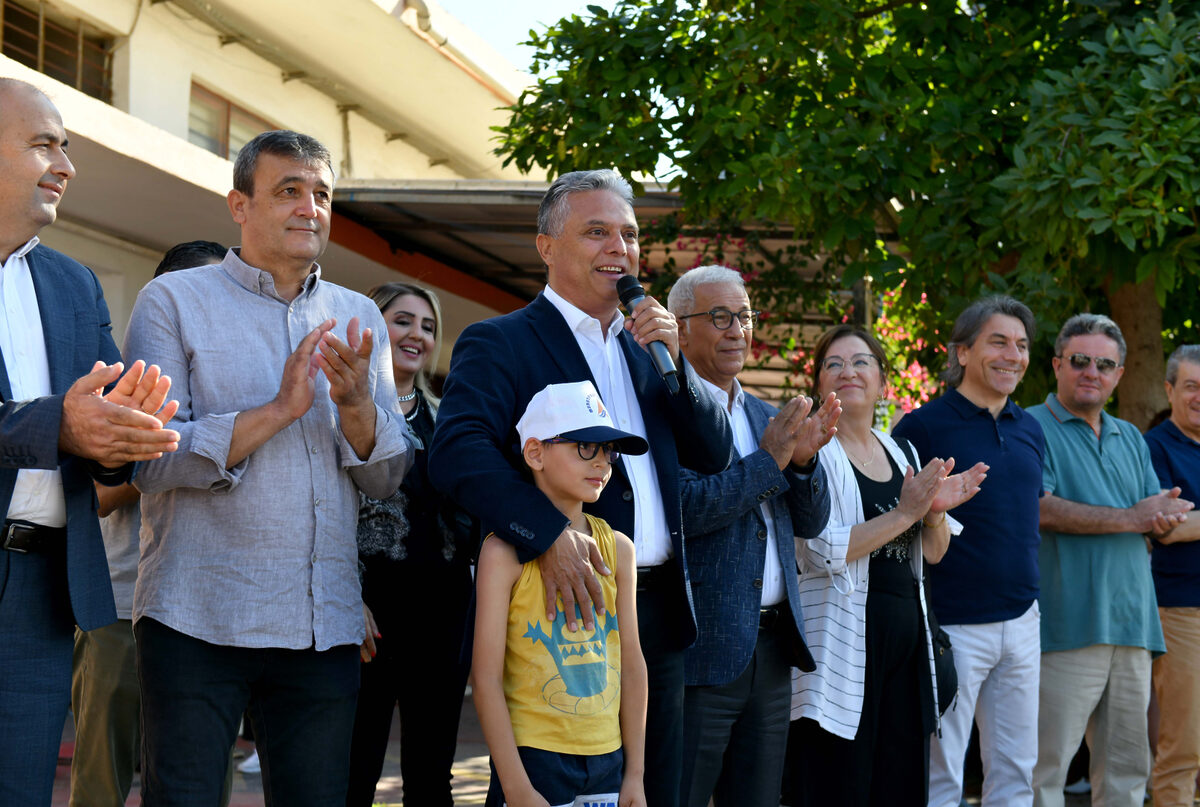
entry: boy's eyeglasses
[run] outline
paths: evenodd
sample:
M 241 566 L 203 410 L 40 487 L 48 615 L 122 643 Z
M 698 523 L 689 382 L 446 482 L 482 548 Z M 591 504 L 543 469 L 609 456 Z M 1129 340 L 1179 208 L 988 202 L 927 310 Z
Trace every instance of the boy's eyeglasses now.
M 710 317 L 714 327 L 720 330 L 726 330 L 730 328 L 736 318 L 742 329 L 746 331 L 751 330 L 755 327 L 758 315 L 762 312 L 756 310 L 746 309 L 735 313 L 726 309 L 713 309 L 709 311 L 696 313 L 677 317 L 681 320 L 701 316 L 706 316 Z
M 1072 368 L 1077 371 L 1081 371 L 1085 370 L 1094 362 L 1098 372 L 1105 375 L 1113 373 L 1118 366 L 1118 362 L 1112 359 L 1104 357 L 1094 357 L 1087 354 L 1079 353 L 1073 353 L 1066 357 Z
M 575 444 L 580 458 L 585 461 L 590 461 L 596 457 L 598 451 L 602 450 L 610 463 L 616 461 L 620 455 L 614 444 L 610 442 L 599 443 L 591 442 L 582 442 L 562 437 L 553 437 L 540 441 L 544 443 Z

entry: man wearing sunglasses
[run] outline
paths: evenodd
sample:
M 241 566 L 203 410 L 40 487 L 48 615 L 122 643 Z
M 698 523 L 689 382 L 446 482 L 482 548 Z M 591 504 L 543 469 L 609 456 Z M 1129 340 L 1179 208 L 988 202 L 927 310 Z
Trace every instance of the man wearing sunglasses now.
M 830 512 L 830 496 L 823 469 L 816 462 L 816 452 L 831 439 L 841 409 L 833 395 L 809 418 L 809 412 L 817 403 L 799 395 L 779 410 L 744 391 L 736 377 L 744 367 L 756 318 L 739 272 L 715 264 L 690 270 L 673 285 L 667 306 L 683 324 L 679 332 L 680 349 L 699 378 L 699 388 L 729 417 L 737 460 L 717 475 L 682 470 L 682 501 L 699 638 L 685 653 L 684 762 L 681 805 L 703 807 L 713 798 L 717 807 L 778 807 L 788 730 L 792 666 L 811 671 L 816 666 L 805 643 L 793 536 L 814 537 L 824 529 Z
M 1061 806 L 1068 765 L 1086 731 L 1090 748 L 1093 804 L 1141 806 L 1150 769 L 1147 722 L 1152 656 L 1165 650 L 1144 536 L 1162 539 L 1184 520 L 1193 504 L 1180 498 L 1180 488 L 1161 490 L 1147 447 L 1136 427 L 1103 411 L 1122 375 L 1127 346 L 1116 323 L 1104 315 L 1079 314 L 1067 320 L 1056 340 L 1053 364 L 1058 390 L 1030 411 L 1045 430 L 1046 452 L 1040 508 L 1042 641 L 1038 760 L 1034 772 L 1035 806 Z

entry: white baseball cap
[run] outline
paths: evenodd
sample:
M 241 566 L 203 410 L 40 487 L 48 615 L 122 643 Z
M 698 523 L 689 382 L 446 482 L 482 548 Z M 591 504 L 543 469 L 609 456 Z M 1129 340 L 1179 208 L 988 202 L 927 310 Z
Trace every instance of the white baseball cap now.
M 531 438 L 542 440 L 554 437 L 561 437 L 579 442 L 612 443 L 620 453 L 632 455 L 645 454 L 648 450 L 648 443 L 641 437 L 615 428 L 605 406 L 591 381 L 550 384 L 533 396 L 517 426 L 522 447 Z

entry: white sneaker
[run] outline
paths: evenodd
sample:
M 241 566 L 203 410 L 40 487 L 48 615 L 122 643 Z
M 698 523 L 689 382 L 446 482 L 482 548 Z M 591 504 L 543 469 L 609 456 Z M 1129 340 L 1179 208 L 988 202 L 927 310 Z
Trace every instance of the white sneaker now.
M 244 774 L 261 774 L 261 766 L 257 750 L 254 750 L 250 756 L 237 765 L 238 771 Z
M 1091 785 L 1087 778 L 1081 777 L 1080 779 L 1072 783 L 1067 784 L 1063 789 L 1064 793 L 1072 795 L 1078 795 L 1089 794 L 1091 791 Z

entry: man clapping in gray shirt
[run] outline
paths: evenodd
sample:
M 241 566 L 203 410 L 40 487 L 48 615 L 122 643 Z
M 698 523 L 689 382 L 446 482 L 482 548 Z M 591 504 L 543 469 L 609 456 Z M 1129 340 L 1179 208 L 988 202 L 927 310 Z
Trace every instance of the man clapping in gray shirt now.
M 141 551 L 134 610 L 144 727 L 143 794 L 147 806 L 217 804 L 240 714 L 249 703 L 268 798 L 277 805 L 328 805 L 344 803 L 359 671 L 357 647 L 364 637 L 355 537 L 359 490 L 376 499 L 393 493 L 412 461 L 413 446 L 396 407 L 385 322 L 370 299 L 322 280 L 316 260 L 328 244 L 333 180 L 329 151 L 313 138 L 290 131 L 262 133 L 241 149 L 228 205 L 242 232 L 242 247 L 231 249 L 221 264 L 158 277 L 140 293 L 130 324 L 126 350 L 157 364 L 172 378 L 180 407 L 172 426 L 182 435 L 175 455 L 140 466 L 134 482 L 143 492 Z

